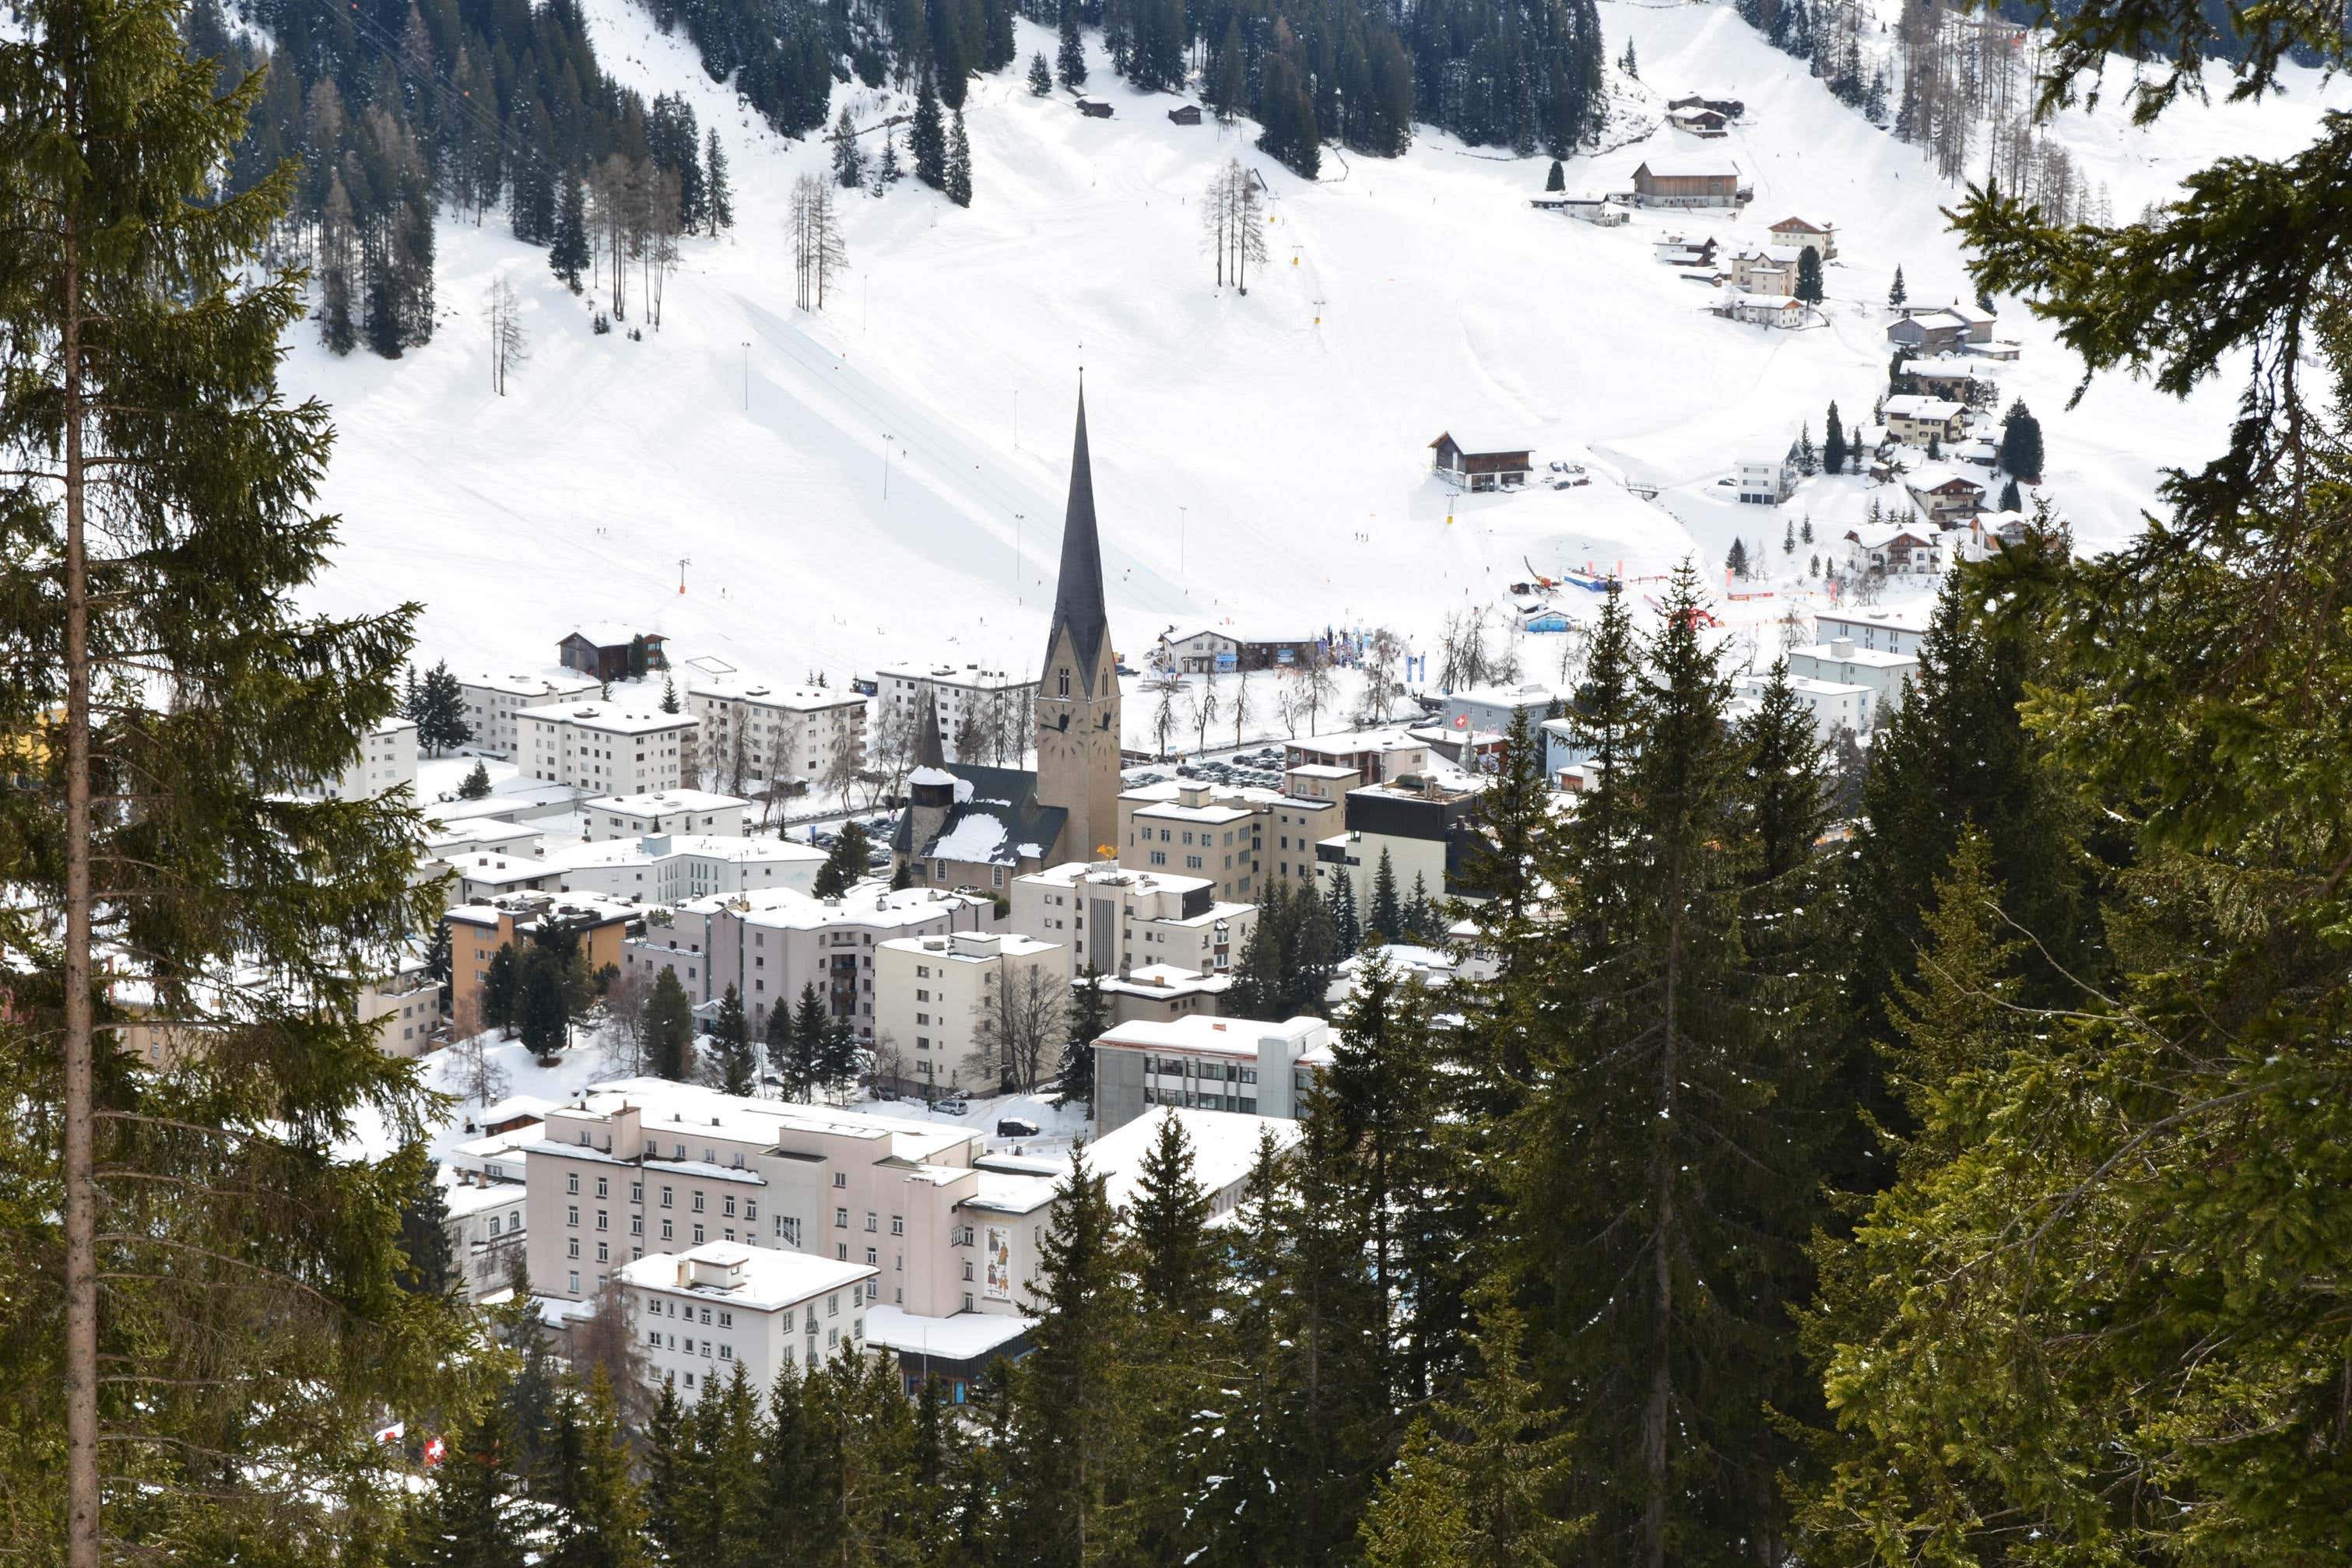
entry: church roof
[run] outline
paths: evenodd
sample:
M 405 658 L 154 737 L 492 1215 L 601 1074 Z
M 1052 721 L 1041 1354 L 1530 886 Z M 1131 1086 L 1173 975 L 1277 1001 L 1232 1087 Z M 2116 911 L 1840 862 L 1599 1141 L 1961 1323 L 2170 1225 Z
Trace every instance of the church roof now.
M 1065 625 L 1068 627 L 1081 685 L 1089 696 L 1108 635 L 1107 615 L 1083 392 L 1079 394 L 1073 459 L 1053 619 L 1048 633 L 1047 660 Z
M 1035 800 L 1036 774 L 1028 770 L 954 763 L 945 769 L 967 785 L 933 833 L 919 844 L 914 841 L 912 810 L 901 811 L 893 829 L 892 850 L 905 857 L 1016 866 L 1024 859 L 1054 864 L 1068 815 L 1063 807 L 1041 804 Z
M 917 768 L 943 768 L 945 764 L 941 740 L 935 685 L 925 680 L 917 717 L 918 729 L 914 762 Z

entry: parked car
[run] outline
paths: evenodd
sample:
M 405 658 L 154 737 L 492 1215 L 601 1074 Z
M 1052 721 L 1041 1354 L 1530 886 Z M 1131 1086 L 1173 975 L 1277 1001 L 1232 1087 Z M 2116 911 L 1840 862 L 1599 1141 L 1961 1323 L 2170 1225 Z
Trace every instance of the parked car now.
M 1718 486 L 1727 487 L 1736 486 L 1737 481 L 1736 477 L 1727 476 L 1716 481 Z
M 1551 460 L 1548 465 L 1549 471 L 1555 473 L 1564 473 L 1568 471 L 1568 466 L 1563 460 Z
M 996 1135 L 1000 1137 L 1034 1137 L 1039 1134 L 1039 1125 L 1032 1121 L 1017 1118 L 999 1118 L 996 1128 Z
M 970 1109 L 969 1103 L 961 1098 L 952 1098 L 939 1102 L 932 1107 L 935 1111 L 951 1115 L 961 1116 L 969 1114 Z

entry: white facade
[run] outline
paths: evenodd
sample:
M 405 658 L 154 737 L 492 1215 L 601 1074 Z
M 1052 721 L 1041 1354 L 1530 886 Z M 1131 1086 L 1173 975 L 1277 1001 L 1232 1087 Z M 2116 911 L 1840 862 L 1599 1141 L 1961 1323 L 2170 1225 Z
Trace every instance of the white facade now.
M 1869 732 L 1876 715 L 1875 693 L 1871 686 L 1859 684 L 1837 683 L 1791 674 L 1788 682 L 1792 694 L 1810 714 L 1817 737 L 1826 742 L 1844 728 L 1862 736 Z M 1768 675 L 1749 673 L 1737 677 L 1734 684 L 1736 700 L 1759 701 L 1770 680 Z
M 746 779 L 800 779 L 814 786 L 823 783 L 839 754 L 846 753 L 846 767 L 861 768 L 865 760 L 866 698 L 856 692 L 746 681 L 732 675 L 700 676 L 685 688 L 687 708 L 699 722 L 698 742 L 701 765 L 727 779 L 736 771 L 739 757 Z
M 630 840 L 667 833 L 742 837 L 749 803 L 740 798 L 694 789 L 683 789 L 661 793 L 599 798 L 583 802 L 581 810 L 586 822 L 585 837 L 591 841 Z
M 1037 677 L 985 668 L 976 664 L 925 665 L 908 664 L 884 667 L 875 673 L 877 716 L 885 708 L 912 716 L 919 712 L 922 688 L 930 685 L 940 722 L 942 752 L 952 760 L 958 757 L 955 740 L 968 717 L 982 730 L 1002 729 L 1016 750 L 1024 753 L 1031 744 L 1031 708 L 1040 685 Z
M 1740 504 L 1780 506 L 1793 493 L 1798 476 L 1795 464 L 1785 457 L 1780 459 L 1741 460 L 1736 465 L 1737 496 Z
M 1565 695 L 1541 683 L 1528 683 L 1516 685 L 1470 688 L 1448 695 L 1440 713 L 1446 727 L 1458 732 L 1507 733 L 1515 716 L 1524 712 L 1532 729 L 1549 717 L 1553 703 Z
M 336 779 L 317 792 L 337 799 L 354 801 L 378 798 L 396 789 L 406 788 L 414 794 L 418 776 L 418 727 L 413 721 L 398 716 L 377 722 L 362 738 L 359 755 Z
M 1055 945 L 1068 979 L 1077 977 L 1089 965 L 1100 975 L 1124 974 L 1147 966 L 1166 965 L 1202 974 L 1226 974 L 1256 923 L 1255 904 L 1218 902 L 1206 877 L 1130 871 L 1114 863 L 1073 862 L 1013 879 L 1011 894 L 1011 925 Z
M 960 933 L 884 941 L 876 947 L 876 1038 L 878 1051 L 896 1051 L 896 1061 L 877 1064 L 931 1089 L 956 1087 L 977 1044 L 982 1019 L 992 1017 L 1002 995 L 1015 998 L 1015 1012 L 1033 984 L 1067 998 L 1069 963 L 1058 945 L 1016 934 Z M 1048 1069 L 1058 1065 L 1062 1038 L 1055 1031 L 1045 1064 Z
M 1960 440 L 1967 433 L 1970 413 L 1963 403 L 1920 394 L 1899 394 L 1884 399 L 1882 411 L 1888 434 L 1899 442 L 1924 446 L 1930 439 L 1948 444 Z
M 1866 686 L 1874 694 L 1873 717 L 1901 707 L 1906 685 L 1916 677 L 1919 662 L 1916 655 L 1860 647 L 1847 639 L 1791 650 L 1787 656 L 1790 676 L 1844 685 Z
M 515 709 L 519 749 L 515 759 L 523 777 L 595 791 L 601 796 L 634 795 L 677 789 L 681 787 L 683 760 L 693 740 L 697 722 L 689 716 L 603 703 L 583 703 Z
M 1303 1016 L 1280 1022 L 1193 1015 L 1165 1020 L 1136 1020 L 1116 1026 L 1097 1038 L 1094 1110 L 1099 1141 L 1158 1107 L 1179 1107 L 1292 1120 L 1299 1116 L 1315 1076 L 1333 1061 L 1330 1027 L 1319 1019 Z
M 715 1241 L 677 1253 L 648 1255 L 621 1268 L 627 1319 L 654 1383 L 671 1382 L 686 1405 L 727 1384 L 740 1364 L 754 1390 L 764 1395 L 788 1365 L 812 1369 L 843 1351 L 865 1353 L 866 1289 L 878 1271 L 875 1267 Z
M 1815 612 L 1816 637 L 1823 644 L 1843 640 L 1867 651 L 1916 654 L 1927 631 L 1925 623 L 1891 612 L 1856 611 Z
M 515 715 L 520 708 L 557 704 L 598 695 L 600 683 L 572 669 L 559 668 L 535 673 L 496 674 L 485 673 L 459 680 L 466 717 L 473 732 L 467 748 L 509 758 L 515 756 L 519 738 Z

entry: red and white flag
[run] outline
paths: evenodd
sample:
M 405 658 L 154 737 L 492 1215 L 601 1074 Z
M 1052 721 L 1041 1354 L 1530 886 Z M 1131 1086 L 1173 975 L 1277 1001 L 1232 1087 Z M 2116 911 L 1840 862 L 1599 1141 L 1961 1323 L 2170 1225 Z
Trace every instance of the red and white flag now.
M 436 1465 L 444 1458 L 445 1448 L 443 1438 L 436 1437 L 426 1443 L 423 1450 L 423 1460 L 428 1466 Z
M 404 1423 L 395 1423 L 377 1431 L 374 1435 L 374 1440 L 380 1444 L 397 1443 L 404 1437 Z

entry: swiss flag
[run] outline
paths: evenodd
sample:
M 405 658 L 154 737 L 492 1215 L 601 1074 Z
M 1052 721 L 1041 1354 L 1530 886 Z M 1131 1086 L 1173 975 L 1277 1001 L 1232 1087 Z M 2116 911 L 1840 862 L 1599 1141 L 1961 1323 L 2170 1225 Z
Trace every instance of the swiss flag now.
M 437 1437 L 426 1442 L 423 1450 L 423 1458 L 425 1465 L 430 1466 L 436 1465 L 443 1458 L 445 1452 L 444 1439 Z

